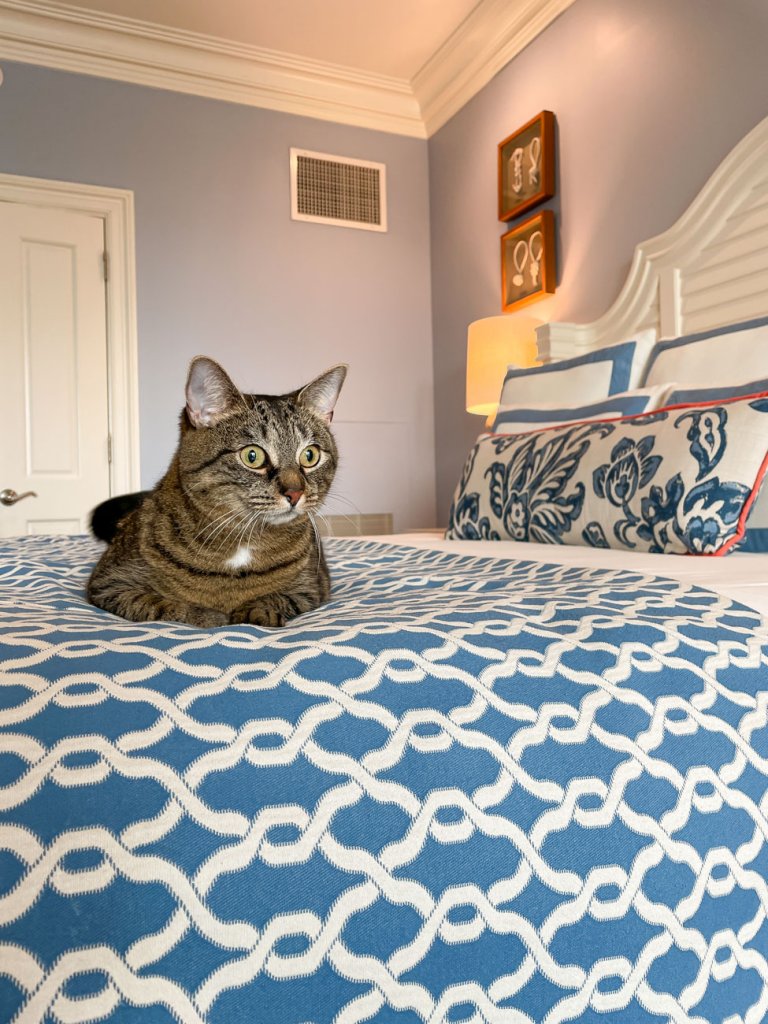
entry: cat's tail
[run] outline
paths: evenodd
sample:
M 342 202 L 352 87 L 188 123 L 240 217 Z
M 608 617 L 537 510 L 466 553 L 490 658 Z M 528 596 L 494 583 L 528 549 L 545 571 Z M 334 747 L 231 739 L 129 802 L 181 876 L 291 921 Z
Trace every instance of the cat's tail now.
M 97 539 L 110 543 L 115 537 L 119 522 L 127 515 L 142 504 L 149 491 L 141 491 L 108 499 L 100 504 L 92 511 L 89 524 L 92 532 Z

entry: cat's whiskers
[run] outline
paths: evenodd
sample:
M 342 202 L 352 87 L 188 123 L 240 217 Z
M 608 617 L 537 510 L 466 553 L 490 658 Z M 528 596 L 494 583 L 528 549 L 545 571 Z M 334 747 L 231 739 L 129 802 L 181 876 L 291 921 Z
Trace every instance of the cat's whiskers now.
M 326 532 L 328 536 L 332 536 L 332 531 L 327 517 L 317 509 L 313 510 L 315 518 L 320 520 L 325 528 Z
M 252 555 L 253 549 L 253 533 L 258 525 L 259 529 L 256 539 L 257 545 L 260 540 L 266 527 L 269 523 L 269 515 L 266 509 L 260 508 L 249 510 L 247 514 L 247 520 L 238 538 L 237 544 L 235 546 L 236 552 L 240 550 L 244 546 Z M 247 540 L 243 546 L 243 540 L 246 530 L 249 530 Z
M 329 492 L 323 500 L 323 507 L 334 501 L 343 502 L 352 510 L 352 515 L 346 513 L 339 510 L 328 509 L 328 515 L 332 515 L 337 516 L 346 520 L 354 527 L 355 534 L 360 535 L 360 518 L 363 514 L 359 507 L 352 501 L 344 495 L 338 492 Z M 354 519 L 355 515 L 359 519 Z
M 242 539 L 251 522 L 252 514 L 247 511 L 243 511 L 214 550 L 217 554 L 227 547 L 232 549 L 231 558 L 235 558 L 240 550 L 242 543 Z M 235 534 L 237 534 L 237 540 L 234 540 Z
M 233 514 L 233 510 L 231 508 L 227 508 L 225 512 L 211 520 L 208 521 L 193 537 L 193 542 L 203 537 L 208 531 L 213 529 L 219 523 Z
M 321 503 L 316 500 L 314 500 L 307 505 L 306 511 L 308 515 L 312 514 L 324 518 L 323 514 L 321 511 Z
M 354 528 L 356 534 L 360 535 L 360 522 L 349 515 L 341 512 L 337 512 L 329 511 L 327 515 L 322 516 L 330 535 L 332 532 L 329 521 L 328 516 L 332 515 L 336 518 L 341 518 L 347 520 Z
M 200 531 L 198 537 L 203 538 L 207 532 L 209 536 L 205 539 L 204 544 L 208 544 L 217 534 L 231 522 L 233 518 L 237 517 L 241 514 L 241 510 L 229 510 Z
M 244 547 L 250 553 L 250 532 L 249 535 L 249 542 L 243 546 L 243 541 L 246 531 L 250 530 L 252 533 L 253 527 L 258 520 L 259 516 L 259 512 L 247 512 L 245 523 L 238 537 L 235 547 L 235 558 Z
M 239 526 L 242 518 L 245 514 L 243 510 L 235 510 L 222 524 L 221 522 L 202 545 L 201 543 L 201 550 L 210 546 L 217 535 L 222 534 L 219 539 L 219 542 L 213 550 L 213 553 L 218 553 L 227 542 L 234 532 Z
M 320 534 L 315 521 L 314 515 L 322 515 L 318 512 L 314 513 L 307 508 L 307 515 L 313 530 L 317 548 L 317 559 L 315 572 L 318 576 L 320 572 L 322 545 Z
M 247 547 L 252 551 L 253 537 L 253 532 L 258 524 L 260 528 L 258 534 L 255 540 L 257 545 L 260 540 L 267 522 L 266 515 L 262 512 L 256 511 L 252 517 L 252 525 L 248 536 Z
M 326 496 L 323 503 L 335 500 L 344 502 L 348 506 L 352 508 L 357 515 L 363 515 L 362 511 L 360 509 L 353 501 L 343 494 L 337 491 L 331 490 Z

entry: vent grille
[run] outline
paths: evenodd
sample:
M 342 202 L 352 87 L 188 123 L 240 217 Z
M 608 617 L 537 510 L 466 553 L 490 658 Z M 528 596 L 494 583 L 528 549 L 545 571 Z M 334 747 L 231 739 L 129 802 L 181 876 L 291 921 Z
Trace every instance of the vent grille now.
M 385 165 L 368 161 L 356 160 L 296 149 L 291 149 L 291 162 L 292 219 L 331 224 L 377 231 L 386 231 Z

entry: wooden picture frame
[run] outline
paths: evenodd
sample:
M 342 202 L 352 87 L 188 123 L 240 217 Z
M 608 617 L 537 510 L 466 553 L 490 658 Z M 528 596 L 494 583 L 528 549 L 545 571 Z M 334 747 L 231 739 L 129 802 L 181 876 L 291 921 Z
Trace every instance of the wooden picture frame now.
M 555 195 L 555 147 L 554 114 L 550 111 L 543 111 L 500 143 L 498 147 L 498 216 L 501 221 L 509 221 Z
M 556 278 L 554 213 L 550 210 L 544 210 L 528 218 L 501 236 L 502 312 L 508 312 L 555 292 Z

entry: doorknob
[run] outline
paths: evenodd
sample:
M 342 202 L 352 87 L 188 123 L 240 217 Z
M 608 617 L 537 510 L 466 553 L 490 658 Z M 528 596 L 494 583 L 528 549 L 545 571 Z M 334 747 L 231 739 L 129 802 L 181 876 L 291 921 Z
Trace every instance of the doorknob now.
M 14 489 L 6 488 L 0 492 L 0 503 L 6 506 L 11 506 L 23 499 L 29 497 L 37 497 L 36 492 L 30 491 L 21 494 L 17 494 Z

